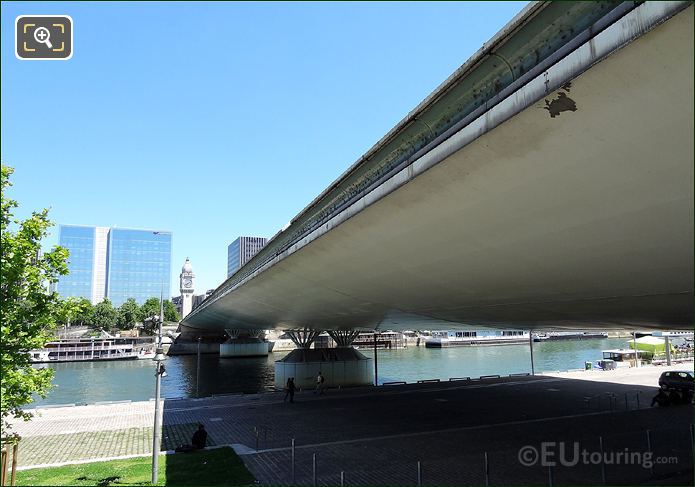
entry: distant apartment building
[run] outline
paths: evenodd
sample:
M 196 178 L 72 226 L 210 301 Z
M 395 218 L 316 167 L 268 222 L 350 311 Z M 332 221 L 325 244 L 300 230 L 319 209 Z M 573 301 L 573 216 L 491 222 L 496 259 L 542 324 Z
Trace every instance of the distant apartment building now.
M 181 296 L 175 296 L 171 298 L 172 303 L 176 309 L 179 315 L 181 316 L 183 311 L 183 296 L 179 295 Z
M 239 237 L 228 246 L 228 262 L 227 277 L 229 277 L 236 272 L 258 252 L 266 245 L 268 239 L 260 237 Z
M 59 225 L 60 245 L 69 250 L 68 266 L 69 274 L 61 277 L 57 285 L 57 292 L 64 297 L 85 297 L 95 304 L 108 297 L 116 307 L 130 298 L 134 298 L 140 304 L 150 297 L 159 297 L 161 292 L 167 298 L 170 294 L 172 232 L 162 231 L 72 225 Z

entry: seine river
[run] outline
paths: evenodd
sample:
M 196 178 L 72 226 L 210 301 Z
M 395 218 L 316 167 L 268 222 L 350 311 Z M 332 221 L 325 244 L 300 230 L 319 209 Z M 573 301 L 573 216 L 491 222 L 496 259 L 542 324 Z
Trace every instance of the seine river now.
M 446 379 L 453 377 L 530 372 L 530 357 L 528 344 L 496 346 L 431 349 L 418 347 L 396 350 L 379 350 L 378 355 L 379 382 L 396 381 L 412 382 L 422 379 Z M 34 405 L 74 404 L 124 400 L 146 400 L 154 396 L 154 366 L 151 360 L 45 364 L 55 370 L 54 387 L 45 399 L 37 398 Z M 272 353 L 266 358 L 221 358 L 215 355 L 202 355 L 199 391 L 200 397 L 215 394 L 246 392 L 250 393 L 274 390 L 274 361 L 280 359 L 286 353 Z M 627 348 L 628 338 L 611 338 L 544 342 L 534 344 L 534 359 L 536 372 L 582 368 L 585 361 L 593 361 L 601 358 L 601 349 Z M 170 398 L 196 396 L 196 356 L 173 356 L 165 361 L 167 376 L 162 381 L 162 396 Z M 372 358 L 373 350 L 361 350 L 366 355 Z

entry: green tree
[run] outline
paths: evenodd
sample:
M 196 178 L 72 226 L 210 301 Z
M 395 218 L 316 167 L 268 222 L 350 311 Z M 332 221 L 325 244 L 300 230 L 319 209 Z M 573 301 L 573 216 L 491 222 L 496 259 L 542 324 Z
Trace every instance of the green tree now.
M 164 315 L 165 321 L 169 321 L 176 322 L 180 321 L 180 316 L 177 310 L 175 305 L 169 300 L 164 300 Z
M 59 311 L 59 323 L 66 325 L 75 325 L 78 317 L 82 317 L 86 310 L 91 313 L 92 307 L 90 302 L 84 298 L 69 297 L 61 301 L 61 305 Z
M 117 318 L 117 311 L 113 306 L 111 302 L 107 297 L 101 302 L 94 307 L 93 316 L 92 314 L 91 324 L 94 328 L 102 330 L 108 330 L 113 328 L 116 326 Z
M 146 300 L 144 304 L 140 307 L 139 318 L 143 323 L 143 330 L 148 333 L 155 333 L 155 328 L 153 323 L 148 320 L 155 316 L 159 317 L 160 313 L 160 298 L 152 297 Z M 170 300 L 164 300 L 163 304 L 165 321 L 179 321 L 180 318 L 175 306 Z
M 79 298 L 79 310 L 74 319 L 73 324 L 82 326 L 91 324 L 92 317 L 93 317 L 94 306 L 92 305 L 90 300 L 82 297 L 83 298 Z
M 57 293 L 47 291 L 50 284 L 57 282 L 59 276 L 68 274 L 67 264 L 68 250 L 55 246 L 50 252 L 41 253 L 41 242 L 52 225 L 48 218 L 48 209 L 33 213 L 29 218 L 22 220 L 15 219 L 12 212 L 17 206 L 17 202 L 7 197 L 6 191 L 11 185 L 10 179 L 13 169 L 2 165 L 0 181 L 1 196 L 0 233 L 1 244 L 0 291 L 0 338 L 1 342 L 0 363 L 1 390 L 0 399 L 0 413 L 2 417 L 2 437 L 6 436 L 10 418 L 28 419 L 32 416 L 21 408 L 32 401 L 32 393 L 44 397 L 51 386 L 52 370 L 47 368 L 33 368 L 29 361 L 29 350 L 43 347 L 50 337 L 60 316 L 61 306 Z
M 76 317 L 80 311 L 80 305 L 81 303 L 79 298 L 69 297 L 61 301 L 58 310 L 58 324 L 62 325 L 67 333 L 67 327 L 73 324 Z
M 160 302 L 159 298 L 151 297 L 144 302 L 140 307 L 139 312 L 138 320 L 144 323 L 148 318 L 151 318 L 156 315 L 157 317 L 160 313 Z
M 121 329 L 128 329 L 133 328 L 138 320 L 139 314 L 139 307 L 135 299 L 130 298 L 122 304 L 118 309 L 117 326 Z

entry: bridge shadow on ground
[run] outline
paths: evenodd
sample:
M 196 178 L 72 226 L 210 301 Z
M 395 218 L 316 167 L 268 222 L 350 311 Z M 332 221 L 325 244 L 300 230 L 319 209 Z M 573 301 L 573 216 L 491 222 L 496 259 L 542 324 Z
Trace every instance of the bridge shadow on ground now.
M 345 485 L 418 485 L 418 462 L 421 485 L 631 485 L 638 483 L 692 484 L 692 408 L 688 404 L 663 408 L 649 406 L 657 387 L 539 376 L 499 378 L 347 389 L 330 389 L 321 397 L 306 391 L 298 393 L 293 404 L 283 403 L 281 394 L 234 396 L 193 402 L 170 403 L 169 419 L 176 422 L 188 417 L 204 423 L 215 443 L 242 445 L 244 463 L 262 485 L 314 485 L 314 454 L 318 485 L 340 485 L 342 472 Z M 294 438 L 296 446 L 294 480 L 292 476 L 292 451 L 290 445 Z

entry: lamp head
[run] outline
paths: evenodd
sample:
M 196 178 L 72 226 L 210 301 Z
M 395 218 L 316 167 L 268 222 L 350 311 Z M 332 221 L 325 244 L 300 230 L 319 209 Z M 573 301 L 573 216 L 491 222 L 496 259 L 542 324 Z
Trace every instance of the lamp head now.
M 166 356 L 163 352 L 163 350 L 161 347 L 157 347 L 155 355 L 152 360 L 158 363 L 163 361 L 166 360 Z

